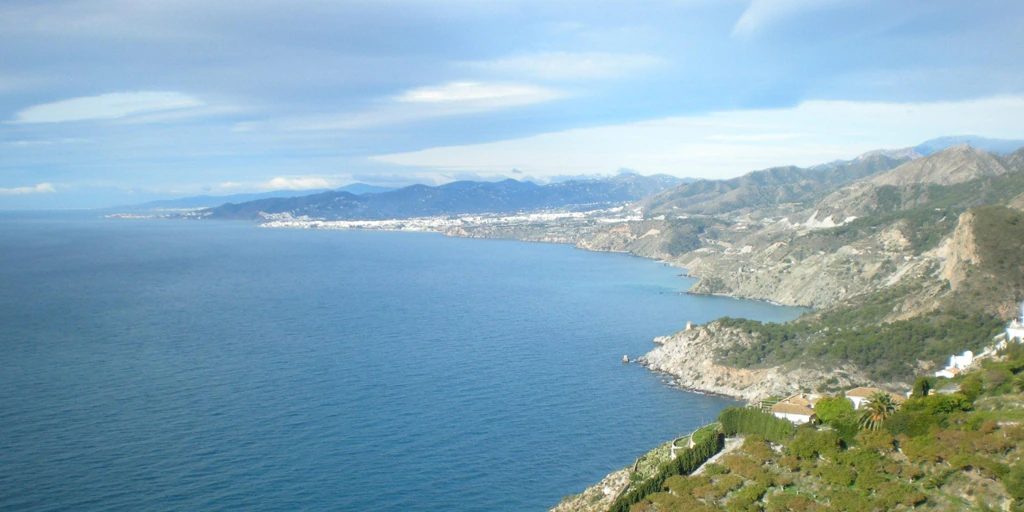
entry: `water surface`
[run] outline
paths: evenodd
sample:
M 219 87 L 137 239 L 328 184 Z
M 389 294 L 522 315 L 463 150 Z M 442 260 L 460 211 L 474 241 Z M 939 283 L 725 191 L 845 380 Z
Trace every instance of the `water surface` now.
M 619 360 L 649 351 L 652 337 L 725 315 L 779 320 L 794 317 L 798 311 L 750 301 L 679 295 L 691 283 L 676 269 L 625 255 L 589 253 L 558 245 L 449 238 L 433 234 L 258 229 L 247 223 L 101 220 L 70 215 L 3 215 L 0 222 L 0 510 L 240 510 L 515 511 L 546 509 L 659 443 L 711 419 L 732 401 L 666 388 L 660 376 Z

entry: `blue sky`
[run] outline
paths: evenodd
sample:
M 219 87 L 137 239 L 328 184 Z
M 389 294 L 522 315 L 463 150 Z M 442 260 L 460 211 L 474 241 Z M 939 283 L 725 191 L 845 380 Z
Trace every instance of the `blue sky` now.
M 92 207 L 190 195 L 334 187 L 357 181 L 379 184 L 433 183 L 505 176 L 546 180 L 561 176 L 612 174 L 620 169 L 698 177 L 729 177 L 772 165 L 811 165 L 875 149 L 905 147 L 941 135 L 970 134 L 1002 138 L 1024 137 L 1024 1 L 727 0 L 602 1 L 410 0 L 315 0 L 276 2 L 262 0 L 40 1 L 7 0 L 0 5 L 0 209 Z

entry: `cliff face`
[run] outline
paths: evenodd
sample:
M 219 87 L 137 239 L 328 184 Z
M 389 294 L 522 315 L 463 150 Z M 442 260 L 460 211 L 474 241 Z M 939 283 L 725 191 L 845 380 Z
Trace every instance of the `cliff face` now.
M 975 217 L 972 212 L 966 212 L 959 216 L 958 224 L 952 236 L 942 247 L 945 258 L 945 264 L 942 270 L 942 278 L 949 282 L 953 290 L 959 289 L 966 278 L 969 266 L 980 262 L 974 235 L 974 223 Z
M 740 248 L 706 249 L 694 252 L 681 259 L 680 264 L 690 269 L 690 274 L 701 279 L 690 292 L 696 293 L 720 294 L 764 300 L 786 305 L 826 308 L 851 297 L 890 286 L 907 277 L 919 275 L 927 269 L 933 257 L 926 255 L 916 256 L 906 250 L 909 243 L 899 229 L 893 228 L 872 236 L 839 246 L 816 249 L 798 233 L 761 242 L 754 240 Z
M 671 257 L 664 249 L 666 228 L 663 221 L 646 220 L 646 221 L 617 224 L 603 228 L 596 229 L 586 236 L 579 239 L 575 245 L 579 249 L 604 252 L 623 252 L 642 257 L 660 260 L 665 260 Z

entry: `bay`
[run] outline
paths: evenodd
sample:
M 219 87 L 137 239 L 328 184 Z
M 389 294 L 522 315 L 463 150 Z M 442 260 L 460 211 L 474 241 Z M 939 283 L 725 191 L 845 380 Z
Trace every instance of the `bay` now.
M 501 511 L 544 510 L 667 439 L 712 420 L 731 400 L 670 389 L 660 376 L 620 360 L 650 351 L 652 338 L 725 315 L 770 320 L 792 319 L 801 311 L 757 302 L 679 294 L 693 282 L 673 267 L 624 255 L 591 253 L 565 246 L 497 240 L 471 240 L 416 233 L 268 230 L 244 223 L 105 220 L 74 214 L 0 215 L 0 510 L 256 510 Z

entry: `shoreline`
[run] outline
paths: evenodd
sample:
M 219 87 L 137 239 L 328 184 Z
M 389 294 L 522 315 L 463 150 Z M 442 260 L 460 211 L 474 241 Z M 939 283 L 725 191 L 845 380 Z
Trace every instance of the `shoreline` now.
M 576 249 L 593 253 L 621 254 L 682 270 L 675 278 L 694 279 L 687 289 L 675 293 L 679 295 L 689 295 L 697 297 L 718 297 L 741 301 L 749 301 L 782 308 L 799 308 L 805 310 L 801 315 L 814 311 L 813 308 L 785 305 L 766 299 L 747 298 L 729 294 L 692 292 L 702 278 L 691 273 L 691 269 L 673 261 L 635 254 L 628 251 L 596 250 L 562 239 L 526 239 L 510 236 L 500 237 L 466 236 L 462 230 L 448 230 L 445 226 L 432 228 L 400 226 L 394 221 L 388 221 L 384 224 L 367 227 L 345 223 L 324 225 L 322 221 L 306 223 L 299 221 L 283 222 L 267 222 L 255 225 L 260 228 L 271 229 L 305 229 L 335 231 L 375 231 L 421 233 L 432 233 L 455 238 L 504 240 L 562 245 L 569 245 Z M 668 386 L 683 391 L 702 395 L 719 397 L 749 403 L 755 398 L 745 387 L 729 386 L 701 386 L 693 377 L 660 368 L 653 368 L 649 358 L 665 346 L 664 340 L 674 339 L 688 332 L 683 325 L 677 330 L 651 338 L 652 346 L 642 355 L 629 362 L 642 365 L 647 371 L 668 377 L 672 382 Z M 714 371 L 709 373 L 735 372 L 746 373 L 746 370 L 723 367 L 713 363 L 713 357 L 707 356 L 700 360 L 688 362 L 689 366 L 700 365 Z M 763 378 L 776 388 L 784 385 L 778 381 L 782 375 L 776 374 L 769 376 L 766 370 Z M 694 325 L 693 333 L 701 329 L 700 325 Z M 685 381 L 699 385 L 686 385 Z

